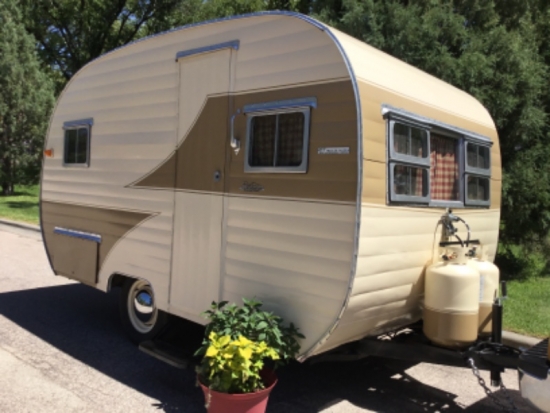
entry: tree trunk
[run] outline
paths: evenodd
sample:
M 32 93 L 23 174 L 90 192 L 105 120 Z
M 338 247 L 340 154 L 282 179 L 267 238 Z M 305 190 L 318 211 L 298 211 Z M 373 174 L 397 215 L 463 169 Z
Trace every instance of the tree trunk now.
M 3 177 L 1 185 L 2 185 L 2 195 L 6 196 L 13 195 L 14 190 L 12 171 L 12 165 L 10 157 L 7 156 L 2 159 L 2 165 L 0 165 L 2 169 L 2 173 Z

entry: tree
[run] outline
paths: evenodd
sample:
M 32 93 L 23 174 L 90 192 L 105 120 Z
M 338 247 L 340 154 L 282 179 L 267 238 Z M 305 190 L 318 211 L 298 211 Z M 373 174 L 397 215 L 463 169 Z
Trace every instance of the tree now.
M 21 19 L 21 15 L 14 0 L 3 0 L 0 4 L 0 184 L 3 195 L 13 194 L 14 183 L 36 181 L 39 173 L 42 145 L 48 119 L 54 100 L 52 81 L 40 67 L 40 62 L 35 50 L 35 39 L 27 33 Z
M 51 67 L 61 72 L 66 81 L 88 62 L 113 49 L 128 43 L 151 32 L 148 26 L 153 30 L 165 28 L 171 17 L 179 9 L 190 10 L 201 2 L 193 0 L 22 0 L 26 27 L 37 39 L 41 56 Z

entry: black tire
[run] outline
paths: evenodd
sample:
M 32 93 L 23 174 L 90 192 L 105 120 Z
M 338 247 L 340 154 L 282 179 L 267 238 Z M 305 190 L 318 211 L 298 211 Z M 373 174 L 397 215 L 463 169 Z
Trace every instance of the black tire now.
M 133 343 L 138 344 L 144 341 L 152 339 L 161 332 L 168 322 L 169 318 L 168 314 L 158 309 L 155 304 L 153 291 L 149 283 L 143 280 L 127 278 L 122 287 L 119 304 L 120 316 L 123 329 Z M 136 305 L 136 296 L 141 292 L 146 292 L 152 299 L 151 313 L 140 312 Z

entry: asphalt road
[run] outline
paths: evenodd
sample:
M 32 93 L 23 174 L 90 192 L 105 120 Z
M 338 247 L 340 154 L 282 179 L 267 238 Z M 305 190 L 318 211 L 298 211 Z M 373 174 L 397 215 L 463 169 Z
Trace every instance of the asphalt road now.
M 118 296 L 116 292 L 107 294 L 53 275 L 46 258 L 39 233 L 0 225 L 0 412 L 204 412 L 202 393 L 195 385 L 194 371 L 176 369 L 140 352 L 122 333 L 118 315 Z M 279 381 L 270 398 L 268 413 L 359 412 L 496 412 L 501 410 L 487 398 L 468 369 L 369 358 L 359 362 L 292 365 L 278 372 Z M 516 371 L 507 371 L 502 378 L 520 412 L 533 412 L 519 396 Z M 501 390 L 495 394 L 505 403 Z M 488 374 L 483 372 L 483 376 L 488 382 Z

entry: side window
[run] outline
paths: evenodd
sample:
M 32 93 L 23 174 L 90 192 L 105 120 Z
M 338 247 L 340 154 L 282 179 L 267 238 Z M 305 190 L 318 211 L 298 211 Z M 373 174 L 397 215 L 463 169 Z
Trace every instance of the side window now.
M 89 166 L 90 158 L 90 138 L 91 126 L 93 122 L 90 118 L 85 120 L 65 122 L 64 127 L 64 153 L 63 162 L 64 166 L 71 166 L 75 165 L 84 166 Z
M 316 100 L 311 98 L 288 101 L 281 101 L 255 105 L 245 106 L 244 110 L 247 117 L 247 150 L 244 168 L 245 172 L 269 172 L 273 173 L 284 172 L 290 172 L 303 173 L 307 172 L 308 163 L 309 131 L 311 108 L 316 106 Z
M 392 201 L 429 202 L 429 169 L 430 163 L 429 150 L 430 138 L 429 131 L 423 128 L 394 121 L 390 121 L 390 167 L 391 197 Z
M 466 180 L 465 205 L 475 205 L 488 206 L 490 203 L 490 148 L 487 146 L 480 145 L 467 141 L 466 146 L 465 180 Z
M 451 126 L 446 127 L 436 122 L 432 125 L 428 120 L 424 123 L 410 113 L 412 120 L 390 117 L 388 123 L 389 202 L 408 203 L 430 206 L 448 206 L 452 207 L 471 206 L 490 206 L 490 141 L 466 132 L 462 133 Z

